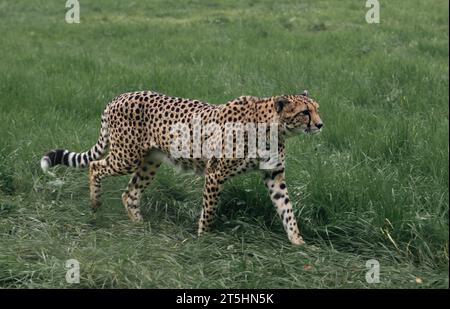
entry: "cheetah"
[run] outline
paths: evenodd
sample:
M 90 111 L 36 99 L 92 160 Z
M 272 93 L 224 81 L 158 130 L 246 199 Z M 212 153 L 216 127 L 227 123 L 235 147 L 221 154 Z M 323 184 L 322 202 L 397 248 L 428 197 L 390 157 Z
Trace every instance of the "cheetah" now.
M 42 168 L 46 173 L 49 168 L 59 164 L 79 168 L 89 167 L 89 182 L 91 206 L 94 211 L 100 207 L 101 181 L 108 176 L 132 174 L 126 190 L 122 195 L 122 201 L 128 215 L 133 222 L 142 222 L 142 217 L 139 207 L 139 201 L 144 190 L 153 180 L 161 164 L 166 161 L 180 166 L 184 169 L 192 169 L 204 176 L 203 205 L 198 224 L 198 236 L 210 230 L 217 208 L 219 196 L 226 180 L 235 175 L 254 169 L 258 169 L 258 164 L 270 161 L 267 155 L 263 157 L 259 152 L 250 157 L 250 138 L 256 136 L 238 128 L 231 136 L 232 143 L 221 143 L 220 133 L 224 131 L 230 123 L 271 125 L 277 138 L 275 149 L 276 160 L 268 168 L 260 169 L 272 201 L 281 220 L 290 242 L 295 245 L 303 245 L 304 241 L 299 231 L 285 181 L 285 141 L 287 137 L 301 133 L 312 134 L 322 131 L 323 123 L 318 112 L 319 104 L 304 91 L 300 94 L 275 96 L 262 98 L 253 96 L 242 96 L 221 105 L 215 105 L 200 101 L 169 96 L 151 91 L 130 92 L 119 95 L 107 105 L 101 117 L 101 129 L 98 141 L 90 150 L 80 153 L 59 149 L 53 150 L 44 155 L 40 162 Z M 263 147 L 268 147 L 269 129 L 266 125 L 261 135 L 257 135 L 256 140 L 262 140 Z M 194 140 L 207 143 L 194 156 Z M 238 132 L 243 136 L 244 146 L 238 157 Z M 198 119 L 202 125 L 197 131 L 194 126 L 193 119 Z M 206 126 L 216 124 L 217 130 L 208 132 Z M 228 145 L 228 156 L 220 156 L 220 151 L 224 149 Z M 183 134 L 188 143 L 175 143 Z M 182 125 L 181 132 L 173 129 L 176 125 Z M 184 152 L 183 156 L 175 153 L 174 148 Z M 211 149 L 219 151 L 211 153 Z

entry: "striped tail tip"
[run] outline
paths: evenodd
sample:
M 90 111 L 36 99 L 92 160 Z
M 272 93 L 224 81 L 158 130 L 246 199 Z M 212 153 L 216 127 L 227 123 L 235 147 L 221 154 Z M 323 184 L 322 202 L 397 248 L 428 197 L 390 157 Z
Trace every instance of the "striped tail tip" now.
M 52 165 L 51 166 L 51 161 L 49 157 L 47 155 L 41 158 L 40 163 L 41 169 L 42 169 L 44 173 L 48 173 L 49 169 Z

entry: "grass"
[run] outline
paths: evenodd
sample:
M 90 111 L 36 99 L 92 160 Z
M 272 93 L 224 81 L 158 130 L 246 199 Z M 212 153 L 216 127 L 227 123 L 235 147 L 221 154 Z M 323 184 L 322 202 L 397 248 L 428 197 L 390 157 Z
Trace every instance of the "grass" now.
M 75 257 L 81 264 L 81 281 L 75 287 L 194 288 L 448 288 L 448 188 L 449 25 L 447 0 L 381 2 L 381 24 L 366 24 L 364 1 L 263 0 L 227 1 L 99 1 L 81 4 L 81 23 L 77 25 L 64 23 L 65 9 L 63 2 L 11 0 L 0 3 L 0 173 L 0 287 L 17 288 L 74 287 L 65 282 L 65 261 Z M 306 88 L 319 101 L 325 128 L 321 136 L 292 138 L 287 145 L 287 180 L 296 213 L 308 246 L 299 248 L 290 246 L 257 173 L 235 178 L 226 185 L 214 231 L 199 240 L 194 236 L 201 203 L 202 178 L 164 167 L 145 195 L 142 207 L 146 224 L 137 227 L 130 222 L 119 199 L 128 177 L 105 180 L 104 206 L 95 214 L 90 213 L 86 171 L 57 168 L 58 180 L 42 174 L 37 161 L 46 150 L 62 147 L 77 151 L 87 150 L 98 138 L 100 115 L 106 103 L 118 93 L 148 88 L 173 95 L 221 103 L 243 94 L 262 96 L 299 92 Z M 380 263 L 380 284 L 366 283 L 366 260 L 377 259 Z

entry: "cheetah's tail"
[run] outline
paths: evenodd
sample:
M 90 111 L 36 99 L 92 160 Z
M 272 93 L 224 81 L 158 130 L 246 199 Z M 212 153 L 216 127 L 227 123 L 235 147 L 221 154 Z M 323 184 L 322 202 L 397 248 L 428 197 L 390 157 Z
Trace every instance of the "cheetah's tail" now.
M 87 166 L 92 161 L 98 160 L 105 154 L 109 144 L 109 133 L 108 128 L 107 121 L 103 113 L 101 121 L 101 130 L 99 138 L 97 142 L 90 150 L 81 153 L 71 152 L 67 150 L 63 149 L 57 149 L 50 151 L 41 158 L 40 164 L 43 171 L 47 172 L 49 168 L 54 166 L 60 164 L 72 167 L 83 168 Z

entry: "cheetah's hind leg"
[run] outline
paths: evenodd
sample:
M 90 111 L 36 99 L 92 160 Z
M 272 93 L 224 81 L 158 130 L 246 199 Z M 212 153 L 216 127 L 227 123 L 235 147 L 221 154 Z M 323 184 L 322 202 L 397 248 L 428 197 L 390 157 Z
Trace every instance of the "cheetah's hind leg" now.
M 162 163 L 154 158 L 145 158 L 134 173 L 129 183 L 126 191 L 122 195 L 122 201 L 124 205 L 128 215 L 133 222 L 142 222 L 142 216 L 139 208 L 139 204 L 142 194 L 144 190 L 152 181 L 157 171 L 161 164 Z
M 129 174 L 136 169 L 135 167 L 125 164 L 120 161 L 112 159 L 114 157 L 109 155 L 104 159 L 96 161 L 92 161 L 89 166 L 89 182 L 90 192 L 91 206 L 93 211 L 95 211 L 100 207 L 101 203 L 101 182 L 104 177 Z

